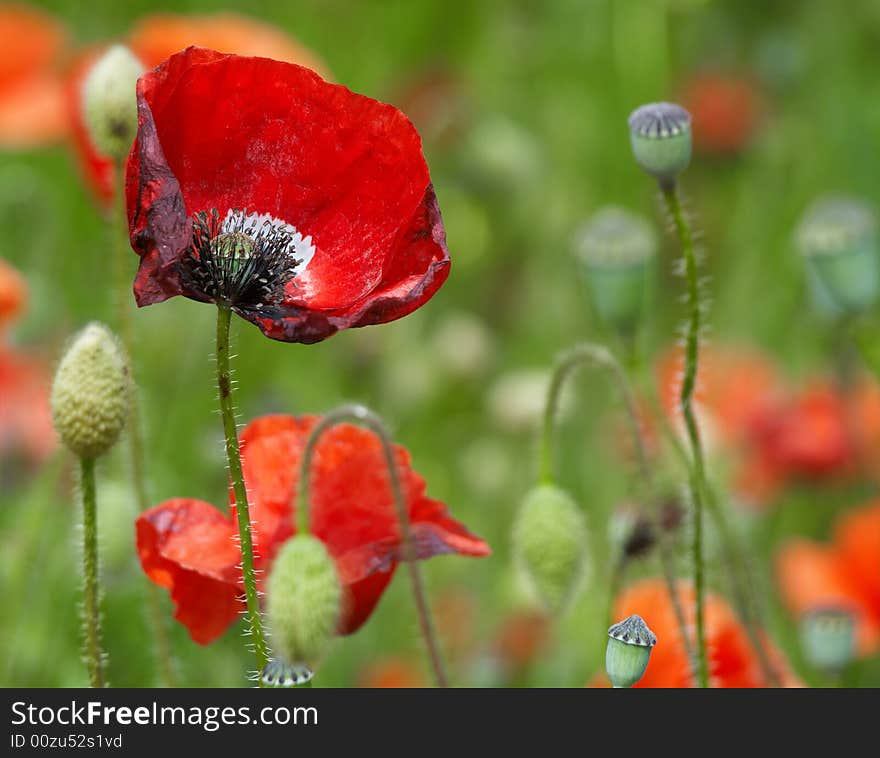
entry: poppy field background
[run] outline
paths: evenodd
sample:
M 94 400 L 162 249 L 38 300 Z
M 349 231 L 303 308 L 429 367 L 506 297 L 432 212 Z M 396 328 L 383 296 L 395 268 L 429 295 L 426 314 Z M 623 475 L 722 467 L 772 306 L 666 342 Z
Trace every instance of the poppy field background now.
M 787 386 L 802 387 L 832 376 L 847 348 L 840 326 L 813 307 L 794 233 L 805 209 L 820 195 L 844 192 L 880 209 L 880 7 L 875 1 L 811 2 L 744 3 L 733 0 L 482 2 L 257 2 L 219 8 L 215 2 L 56 2 L 34 4 L 54 17 L 67 39 L 56 66 L 64 73 L 85 49 L 125 36 L 139 20 L 163 11 L 194 14 L 234 11 L 272 25 L 310 50 L 332 80 L 401 108 L 420 130 L 453 259 L 449 280 L 429 303 L 397 323 L 343 331 L 319 345 L 277 344 L 241 320 L 233 326 L 240 421 L 269 413 L 320 414 L 346 401 L 362 402 L 383 416 L 427 483 L 427 491 L 493 548 L 489 558 L 439 557 L 422 565 L 454 685 L 583 687 L 603 668 L 618 515 L 634 492 L 617 395 L 601 373 L 585 369 L 574 381 L 558 435 L 559 482 L 578 500 L 589 526 L 588 566 L 581 590 L 568 610 L 549 625 L 539 619 L 511 563 L 510 526 L 517 507 L 535 481 L 542 379 L 561 350 L 585 339 L 622 347 L 595 315 L 574 252 L 575 230 L 599 207 L 614 203 L 648 218 L 661 240 L 655 292 L 639 336 L 640 384 L 653 383 L 653 367 L 676 342 L 684 317 L 682 280 L 673 273 L 678 251 L 652 183 L 632 160 L 626 118 L 642 102 L 681 101 L 694 114 L 695 152 L 680 187 L 699 234 L 710 302 L 708 349 L 730 345 L 764 355 Z M 51 370 L 71 333 L 93 319 L 115 325 L 111 239 L 67 139 L 54 144 L 0 150 L 0 255 L 23 275 L 29 294 L 23 314 L 6 330 L 8 346 L 42 358 Z M 4 686 L 83 686 L 88 679 L 80 657 L 78 526 L 72 458 L 60 449 L 34 466 L 11 454 L 0 460 L 0 643 Z M 133 313 L 151 503 L 179 496 L 226 503 L 227 482 L 211 352 L 214 309 L 176 298 Z M 744 541 L 760 593 L 765 631 L 801 683 L 817 687 L 833 682 L 807 662 L 775 572 L 778 549 L 792 536 L 829 542 L 839 516 L 878 497 L 879 468 L 850 477 L 845 462 L 834 475 L 787 478 L 756 506 L 724 494 L 723 507 Z M 153 686 L 158 682 L 145 606 L 146 581 L 134 550 L 135 511 L 121 446 L 100 464 L 98 492 L 108 678 L 116 686 Z M 316 679 L 316 686 L 429 684 L 430 679 L 405 577 L 400 571 L 364 628 L 335 642 Z M 163 593 L 179 680 L 191 686 L 239 686 L 246 663 L 237 626 L 210 646 L 195 645 L 177 622 Z M 851 686 L 880 686 L 880 658 L 875 651 L 848 666 L 839 682 Z M 728 596 L 717 536 L 708 528 L 709 588 Z M 660 572 L 653 553 L 629 566 L 627 584 Z M 671 465 L 660 476 L 674 494 L 686 477 Z M 728 482 L 728 460 L 724 454 L 709 458 L 720 481 Z M 880 335 L 880 314 L 868 313 L 868 330 Z M 809 428 L 821 459 L 825 437 Z M 683 548 L 678 573 L 691 574 Z

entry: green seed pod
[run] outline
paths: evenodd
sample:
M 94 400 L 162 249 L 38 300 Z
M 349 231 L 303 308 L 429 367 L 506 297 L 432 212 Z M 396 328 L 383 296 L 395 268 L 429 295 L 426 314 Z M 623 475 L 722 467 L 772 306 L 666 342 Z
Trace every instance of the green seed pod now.
M 607 206 L 598 211 L 582 225 L 576 233 L 575 252 L 582 265 L 590 297 L 598 314 L 603 321 L 621 333 L 628 334 L 632 332 L 643 315 L 649 294 L 658 242 L 654 230 L 645 219 L 622 208 Z
M 828 196 L 815 201 L 806 211 L 796 231 L 797 245 L 807 264 L 808 278 L 815 303 L 822 312 L 835 314 L 861 312 L 876 302 L 880 293 L 880 242 L 876 215 L 872 208 L 859 199 L 841 196 Z
M 50 400 L 55 428 L 64 444 L 76 455 L 83 458 L 95 458 L 107 452 L 117 441 L 129 415 L 131 390 L 127 357 L 115 336 L 102 324 L 93 321 L 75 336 L 59 364 L 53 383 Z
M 290 688 L 303 686 L 313 679 L 313 670 L 303 664 L 289 664 L 279 659 L 271 659 L 263 668 L 260 677 L 261 686 L 265 688 Z
M 585 561 L 586 527 L 583 513 L 569 494 L 554 485 L 540 485 L 532 490 L 525 498 L 513 524 L 512 545 L 515 562 L 523 573 L 540 603 L 551 613 L 559 613 L 572 596 L 579 582 Z
M 845 609 L 833 608 L 822 608 L 803 614 L 799 626 L 801 642 L 806 657 L 813 666 L 831 672 L 840 671 L 853 659 L 856 651 L 855 640 L 855 623 L 852 614 Z
M 664 189 L 673 187 L 678 175 L 689 165 L 692 145 L 691 132 L 691 117 L 687 110 L 676 104 L 662 102 L 644 105 L 635 110 L 630 116 L 628 122 L 630 128 L 631 144 L 634 156 L 638 164 L 647 172 L 656 178 Z
M 313 666 L 323 653 L 334 635 L 339 618 L 342 592 L 335 565 L 323 542 L 310 534 L 296 536 L 285 543 L 275 560 L 267 584 L 267 616 L 272 635 L 273 647 L 283 661 L 291 665 Z
M 144 71 L 144 67 L 128 48 L 117 44 L 105 52 L 92 67 L 84 81 L 81 94 L 83 116 L 92 141 L 99 152 L 116 161 L 124 161 L 130 150 L 137 130 L 138 120 L 137 114 L 136 85 L 138 79 Z
M 657 644 L 657 638 L 639 615 L 633 615 L 611 626 L 608 631 L 608 642 L 606 650 L 606 671 L 614 688 L 630 688 L 641 679 L 647 667 L 652 649 Z

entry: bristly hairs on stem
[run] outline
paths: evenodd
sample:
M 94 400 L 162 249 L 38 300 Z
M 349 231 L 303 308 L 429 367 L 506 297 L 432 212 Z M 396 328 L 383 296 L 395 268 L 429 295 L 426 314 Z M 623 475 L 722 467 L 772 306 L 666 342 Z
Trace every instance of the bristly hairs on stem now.
M 417 560 L 416 546 L 413 538 L 407 505 L 403 493 L 398 465 L 395 455 L 391 436 L 381 417 L 363 405 L 349 403 L 331 411 L 312 429 L 305 445 L 300 467 L 296 496 L 297 534 L 309 533 L 309 501 L 311 462 L 319 440 L 323 433 L 336 424 L 347 422 L 362 424 L 379 437 L 388 474 L 402 537 L 403 558 L 408 570 L 421 633 L 427 649 L 436 685 L 442 688 L 448 687 L 448 680 Z

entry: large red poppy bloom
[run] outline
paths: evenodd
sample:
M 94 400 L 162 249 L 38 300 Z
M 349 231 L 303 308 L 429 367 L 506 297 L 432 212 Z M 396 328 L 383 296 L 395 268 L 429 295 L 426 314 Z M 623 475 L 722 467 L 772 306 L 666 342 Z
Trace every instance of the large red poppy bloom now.
M 657 638 L 657 645 L 653 648 L 645 674 L 636 687 L 686 688 L 695 686 L 690 664 L 666 585 L 661 579 L 649 578 L 637 582 L 624 590 L 614 604 L 614 618 L 624 618 L 636 613 L 642 616 Z M 704 597 L 705 633 L 711 687 L 732 688 L 769 687 L 772 683 L 763 672 L 758 656 L 745 629 L 723 597 L 710 592 Z M 800 686 L 800 682 L 791 674 L 782 656 L 769 641 L 764 641 L 765 650 L 779 684 L 788 687 Z M 678 582 L 678 592 L 688 626 L 693 630 L 696 617 L 696 597 L 692 583 L 683 580 Z M 591 684 L 595 686 L 606 686 L 607 679 L 598 676 Z
M 822 609 L 836 608 L 851 613 L 855 622 L 856 640 L 860 655 L 868 655 L 880 649 L 880 501 L 875 501 L 842 516 L 837 523 L 832 544 L 825 545 L 804 539 L 793 539 L 784 544 L 777 556 L 776 564 L 778 581 L 784 601 L 794 614 L 799 615 Z
M 144 306 L 179 294 L 203 302 L 225 302 L 271 338 L 313 344 L 342 329 L 386 322 L 402 317 L 425 303 L 447 278 L 450 262 L 440 213 L 416 129 L 398 109 L 326 82 L 308 68 L 267 59 L 227 55 L 203 48 L 189 48 L 142 77 L 138 84 L 139 129 L 129 160 L 126 189 L 132 246 L 142 258 L 134 288 L 138 304 Z
M 374 609 L 402 557 L 401 537 L 379 439 L 373 432 L 342 423 L 324 433 L 316 449 L 310 477 L 310 518 L 312 533 L 323 541 L 336 563 L 345 596 L 344 609 L 339 628 L 341 634 L 352 633 L 364 623 Z M 245 609 L 235 513 L 227 515 L 201 500 L 176 498 L 150 509 L 137 519 L 137 548 L 143 570 L 155 583 L 168 588 L 176 608 L 175 617 L 186 626 L 193 640 L 204 645 L 218 637 Z M 248 486 L 257 575 L 265 576 L 281 545 L 295 533 L 295 496 L 300 459 L 309 434 L 319 417 L 264 416 L 250 423 L 240 435 L 245 482 Z M 426 497 L 424 480 L 410 468 L 409 454 L 398 446 L 395 450 L 419 559 L 450 553 L 473 556 L 489 555 L 489 546 L 450 516 L 444 504 Z

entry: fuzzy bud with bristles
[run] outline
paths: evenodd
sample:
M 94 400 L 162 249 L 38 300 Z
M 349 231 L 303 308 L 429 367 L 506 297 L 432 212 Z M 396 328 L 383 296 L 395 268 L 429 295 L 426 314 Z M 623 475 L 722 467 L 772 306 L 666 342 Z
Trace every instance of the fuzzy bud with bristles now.
M 580 580 L 585 560 L 586 528 L 584 517 L 580 509 L 568 493 L 553 485 L 539 485 L 527 495 L 515 519 L 512 532 L 512 546 L 515 560 L 527 579 L 537 599 L 551 614 L 560 612 L 572 596 Z
M 600 318 L 620 332 L 631 333 L 643 314 L 650 287 L 652 267 L 658 245 L 656 232 L 645 219 L 622 208 L 607 206 L 598 211 L 579 228 L 575 240 L 575 252 L 582 265 L 591 299 Z
M 608 631 L 608 642 L 606 650 L 606 671 L 614 688 L 630 688 L 641 679 L 647 667 L 652 649 L 657 644 L 657 638 L 639 615 L 633 615 L 611 626 Z
M 313 666 L 323 653 L 334 635 L 341 612 L 342 591 L 335 565 L 323 542 L 311 535 L 303 534 L 294 537 L 285 543 L 275 560 L 267 584 L 267 616 L 272 635 L 272 647 L 282 660 L 291 665 L 302 664 Z
M 634 157 L 642 168 L 657 179 L 663 189 L 667 189 L 673 186 L 678 176 L 688 165 L 690 161 L 692 144 L 691 131 L 691 117 L 687 110 L 677 104 L 661 102 L 644 105 L 633 111 L 628 120 Z
M 92 322 L 75 336 L 60 362 L 54 378 L 51 395 L 51 406 L 55 428 L 64 444 L 80 458 L 95 458 L 107 452 L 117 441 L 129 414 L 131 389 L 127 358 L 117 339 L 109 329 L 100 323 Z
M 831 672 L 838 672 L 853 660 L 856 652 L 855 621 L 852 614 L 845 609 L 831 608 L 820 608 L 804 614 L 800 621 L 800 637 L 805 656 L 813 666 Z
M 100 153 L 116 161 L 125 160 L 131 148 L 138 126 L 136 91 L 137 80 L 144 72 L 144 67 L 127 47 L 117 44 L 108 49 L 91 68 L 84 81 L 81 92 L 83 117 L 93 143 Z
M 807 262 L 809 281 L 816 304 L 823 311 L 833 313 L 856 313 L 864 310 L 875 302 L 880 294 L 880 240 L 876 212 L 861 199 L 842 196 L 828 196 L 815 201 L 805 213 L 799 225 L 796 236 L 797 246 Z

